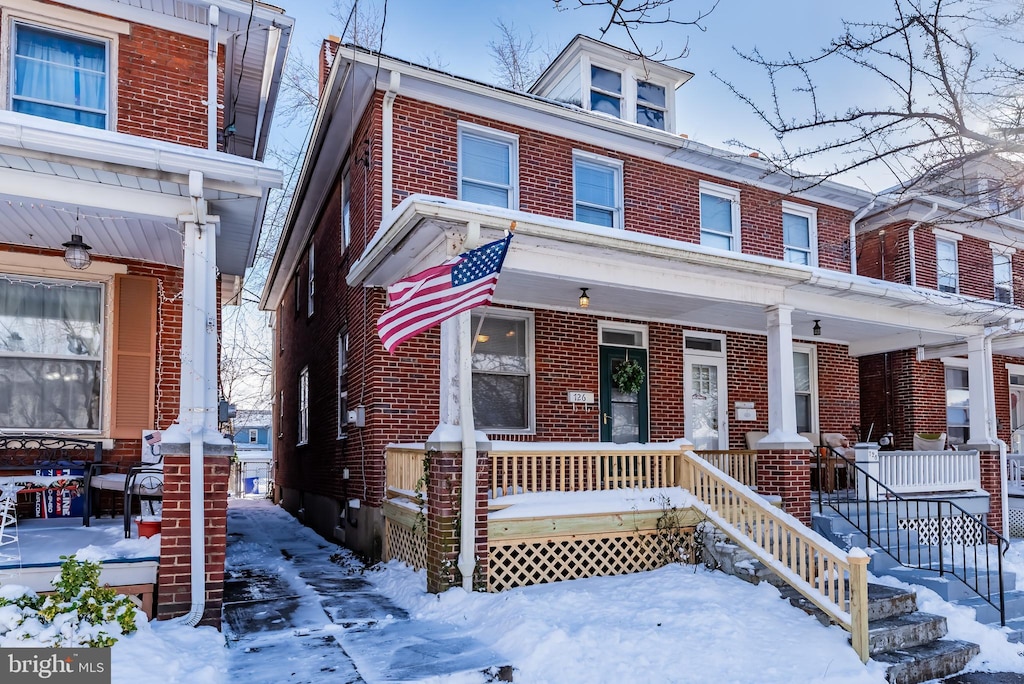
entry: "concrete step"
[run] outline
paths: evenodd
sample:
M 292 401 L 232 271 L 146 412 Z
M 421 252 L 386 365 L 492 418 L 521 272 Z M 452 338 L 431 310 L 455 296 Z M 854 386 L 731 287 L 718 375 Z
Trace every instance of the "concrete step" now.
M 962 670 L 971 659 L 981 651 L 977 644 L 955 640 L 938 640 L 923 645 L 878 654 L 872 657 L 874 661 L 888 664 L 887 680 L 895 684 L 915 684 L 952 675 Z
M 946 617 L 920 612 L 915 612 L 869 622 L 869 651 L 871 655 L 891 651 L 916 647 L 943 638 L 947 633 Z
M 956 600 L 955 604 L 975 608 L 977 621 L 998 626 L 1000 618 L 998 608 L 998 594 L 992 596 L 993 606 L 980 597 L 974 596 Z M 1024 591 L 1015 591 L 1004 593 L 1004 603 L 1007 621 L 1024 620 Z
M 941 576 L 937 571 L 924 568 L 902 567 L 897 566 L 885 570 L 883 574 L 897 578 L 908 583 L 925 586 L 934 591 L 945 600 L 959 602 L 964 599 L 976 598 L 978 593 L 997 598 L 999 590 L 999 578 L 997 572 L 987 572 L 979 571 L 975 575 L 972 570 L 968 575 L 966 583 L 947 572 Z M 1004 571 L 1003 578 L 1004 594 L 1009 595 L 1016 592 L 1016 576 L 1013 572 Z
M 1005 626 L 1007 630 L 1007 640 L 1012 643 L 1019 643 L 1024 642 L 1024 617 L 1019 617 L 1011 619 L 1008 617 Z M 1002 627 L 998 621 L 989 624 L 989 626 L 999 629 Z

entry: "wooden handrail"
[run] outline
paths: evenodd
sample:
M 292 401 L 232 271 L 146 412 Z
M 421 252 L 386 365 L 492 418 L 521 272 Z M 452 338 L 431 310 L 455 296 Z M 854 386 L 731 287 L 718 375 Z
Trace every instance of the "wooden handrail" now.
M 757 485 L 756 472 L 757 450 L 695 450 L 693 453 L 707 461 L 736 480 L 750 488 L 756 489 Z
M 850 633 L 853 646 L 864 663 L 868 658 L 867 613 L 867 555 L 858 549 L 844 552 L 788 514 L 778 510 L 741 483 L 692 452 L 685 452 L 682 486 L 687 489 L 701 502 L 704 513 L 711 522 Z

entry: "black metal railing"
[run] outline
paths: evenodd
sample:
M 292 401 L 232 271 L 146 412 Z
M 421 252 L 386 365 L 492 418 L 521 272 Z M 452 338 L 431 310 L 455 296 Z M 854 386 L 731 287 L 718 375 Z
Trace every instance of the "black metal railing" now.
M 1006 622 L 1003 568 L 1003 556 L 1009 548 L 1009 541 L 980 519 L 952 501 L 941 499 L 908 497 L 897 493 L 830 446 L 820 446 L 813 451 L 819 480 L 818 497 L 819 514 L 826 504 L 864 535 L 868 545 L 881 550 L 905 567 L 935 571 L 941 576 L 950 576 L 958 580 L 999 612 L 1001 625 Z M 861 499 L 841 489 L 827 494 L 821 484 L 826 468 L 846 469 L 848 487 L 869 494 Z M 995 569 L 989 544 L 996 546 Z

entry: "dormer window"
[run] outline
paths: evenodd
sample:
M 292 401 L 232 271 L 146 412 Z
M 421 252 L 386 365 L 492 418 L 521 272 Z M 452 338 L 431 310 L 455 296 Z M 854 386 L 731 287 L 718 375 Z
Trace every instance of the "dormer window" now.
M 637 81 L 637 99 L 636 122 L 659 130 L 665 130 L 666 99 L 666 89 L 662 86 L 644 81 Z
M 622 77 L 620 73 L 597 66 L 591 66 L 591 110 L 611 115 L 617 118 L 621 118 L 622 83 Z

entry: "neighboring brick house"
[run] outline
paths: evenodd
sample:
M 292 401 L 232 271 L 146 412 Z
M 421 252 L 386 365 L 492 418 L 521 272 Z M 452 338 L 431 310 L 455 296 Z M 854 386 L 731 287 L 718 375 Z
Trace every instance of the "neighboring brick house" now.
M 293 22 L 278 9 L 265 4 L 224 0 L 216 13 L 204 0 L 70 0 L 64 1 L 0 0 L 0 239 L 0 427 L 3 432 L 103 440 L 105 462 L 137 462 L 142 454 L 142 430 L 162 430 L 165 481 L 157 612 L 162 618 L 198 611 L 218 624 L 225 544 L 225 500 L 229 447 L 216 430 L 219 306 L 237 294 L 245 270 L 251 264 L 270 188 L 281 186 L 281 173 L 262 164 Z M 206 502 L 190 498 L 189 464 L 202 463 L 205 448 Z M 203 531 L 190 536 L 190 524 L 205 524 L 205 578 L 190 560 L 190 540 L 203 540 Z M 64 251 L 70 242 L 79 260 Z
M 947 349 L 973 371 L 949 392 L 970 395 L 970 444 L 984 452 L 986 487 L 1000 491 L 990 408 L 993 363 L 986 362 L 986 332 L 1024 310 L 993 300 L 992 273 L 978 268 L 960 295 L 936 292 L 935 275 L 925 276 L 928 253 L 919 238 L 917 286 L 901 280 L 907 254 L 897 245 L 881 271 L 870 242 L 921 218 L 895 201 L 833 182 L 799 186 L 757 158 L 731 153 L 690 140 L 676 129 L 675 93 L 693 74 L 661 64 L 643 63 L 617 48 L 578 35 L 527 93 L 514 92 L 327 41 L 321 53 L 322 95 L 309 149 L 261 304 L 274 313 L 276 495 L 315 529 L 372 556 L 380 552 L 385 447 L 392 442 L 423 442 L 439 424 L 455 422 L 447 390 L 457 346 L 444 325 L 414 337 L 388 356 L 376 336 L 375 323 L 385 306 L 387 285 L 517 226 L 492 305 L 473 311 L 473 403 L 476 427 L 493 440 L 550 442 L 663 441 L 686 436 L 702 449 L 743 449 L 747 432 L 769 432 L 759 445 L 760 491 L 782 495 L 790 512 L 809 519 L 806 467 L 794 476 L 781 464 L 805 457 L 809 444 L 799 433 L 841 432 L 852 438 L 894 432 L 902 445 L 917 431 L 947 431 L 947 388 L 938 362 L 917 359 Z M 628 357 L 648 371 L 639 392 L 626 396 L 610 387 L 611 370 Z M 995 404 L 1002 439 L 1010 437 L 1004 371 Z M 993 495 L 990 514 L 998 527 L 1000 497 Z M 1007 218 L 1000 227 L 1017 232 L 1024 224 Z M 989 244 L 965 236 L 972 253 Z M 933 235 L 927 221 L 915 230 Z

